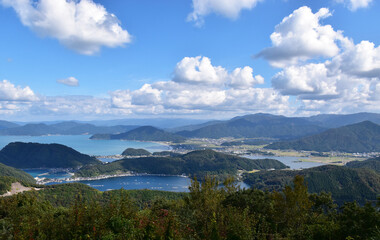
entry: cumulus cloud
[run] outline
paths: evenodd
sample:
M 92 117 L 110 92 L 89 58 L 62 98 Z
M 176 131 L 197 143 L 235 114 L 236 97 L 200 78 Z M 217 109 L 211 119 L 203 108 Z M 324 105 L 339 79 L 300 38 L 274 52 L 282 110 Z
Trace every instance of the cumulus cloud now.
M 327 99 L 334 98 L 338 97 L 337 86 L 336 87 L 337 81 L 341 80 L 339 75 L 337 76 L 328 76 L 328 70 L 324 64 L 307 64 L 309 65 L 297 66 L 291 66 L 286 68 L 282 71 L 278 73 L 273 77 L 272 82 L 273 87 L 278 90 L 284 95 L 293 95 L 298 96 L 302 99 L 318 99 L 322 98 Z
M 331 25 L 322 25 L 319 21 L 332 15 L 329 10 L 325 8 L 320 9 L 317 13 L 313 13 L 309 7 L 304 6 L 296 10 L 291 14 L 283 19 L 282 22 L 275 27 L 275 31 L 271 34 L 270 38 L 273 46 L 265 49 L 256 56 L 258 57 L 262 57 L 268 60 L 273 66 L 282 67 L 289 65 L 293 65 L 305 60 L 315 57 L 332 57 L 339 53 L 339 47 L 337 44 L 337 40 L 344 40 L 341 32 L 333 29 Z
M 0 101 L 34 101 L 38 100 L 38 98 L 32 90 L 28 86 L 24 87 L 16 86 L 7 80 L 2 80 L 4 81 L 0 81 Z
M 251 9 L 256 6 L 256 4 L 263 0 L 193 0 L 193 12 L 188 15 L 188 21 L 194 21 L 198 25 L 202 25 L 204 21 L 204 17 L 210 13 L 214 13 L 222 15 L 228 18 L 235 19 L 239 16 L 240 12 L 245 9 Z
M 336 0 L 336 2 L 346 4 L 349 8 L 350 10 L 355 11 L 360 8 L 365 8 L 369 6 L 369 4 L 374 0 Z
M 131 36 L 127 31 L 122 28 L 118 19 L 114 14 L 109 13 L 102 5 L 95 3 L 91 0 L 40 0 L 36 1 L 30 0 L 0 0 L 1 5 L 11 7 L 15 10 L 23 24 L 42 37 L 50 37 L 58 39 L 60 43 L 70 49 L 82 54 L 91 55 L 99 51 L 102 46 L 111 47 L 117 47 L 122 46 L 127 43 L 131 42 Z
M 124 109 L 129 109 L 135 112 L 138 110 L 146 112 L 148 111 L 178 113 L 211 112 L 226 111 L 233 112 L 255 110 L 267 111 L 272 110 L 277 113 L 284 110 L 289 110 L 288 102 L 289 98 L 272 89 L 268 89 L 256 88 L 255 85 L 264 83 L 264 78 L 259 75 L 253 76 L 253 69 L 248 66 L 237 68 L 230 72 L 221 66 L 214 66 L 209 58 L 199 56 L 197 57 L 184 57 L 175 67 L 172 80 L 166 81 L 162 81 L 151 84 L 146 84 L 139 89 L 134 91 L 126 90 L 119 90 L 110 93 L 113 106 Z M 151 106 L 155 106 L 154 110 Z
M 74 77 L 68 77 L 70 78 L 56 80 L 58 81 L 56 82 L 62 84 L 73 87 L 79 86 L 79 81 Z

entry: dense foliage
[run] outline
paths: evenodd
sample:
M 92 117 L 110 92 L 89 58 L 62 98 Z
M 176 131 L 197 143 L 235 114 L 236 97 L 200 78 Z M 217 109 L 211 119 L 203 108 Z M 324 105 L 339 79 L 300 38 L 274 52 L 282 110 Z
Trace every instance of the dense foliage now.
M 198 151 L 194 151 L 187 154 L 176 157 L 153 157 L 131 158 L 115 161 L 107 164 L 88 166 L 82 168 L 75 174 L 78 176 L 86 177 L 115 174 L 130 171 L 140 173 L 159 174 L 178 175 L 185 174 L 202 178 L 207 175 L 211 175 L 216 176 L 220 179 L 226 178 L 229 175 L 236 175 L 237 170 L 269 169 L 282 169 L 287 167 L 280 162 L 272 159 L 254 160 L 220 153 L 210 150 L 200 150 Z
M 312 151 L 325 152 L 335 151 L 355 153 L 356 152 L 380 152 L 380 126 L 368 121 L 363 122 L 334 129 L 330 129 L 322 133 L 300 139 L 295 141 L 276 142 L 265 147 L 269 149 L 288 149 Z
M 6 193 L 6 192 L 11 190 L 11 184 L 15 182 L 19 182 L 23 184 L 24 185 L 28 185 L 33 184 L 36 182 L 34 178 L 32 176 L 21 170 L 10 167 L 0 163 L 0 195 Z
M 178 142 L 182 142 L 186 139 L 185 138 L 179 135 L 172 133 L 150 126 L 142 126 L 144 127 L 139 127 L 130 131 L 118 134 L 98 134 L 91 137 L 91 139 L 102 139 L 111 140 L 115 139 L 120 140 L 126 140 L 149 141 L 157 141 Z
M 240 190 L 230 181 L 226 181 L 223 188 L 219 187 L 219 183 L 213 179 L 207 178 L 202 184 L 196 181 L 191 182 L 190 193 L 178 198 L 156 198 L 143 206 L 138 204 L 126 190 L 107 192 L 99 195 L 97 199 L 91 199 L 78 194 L 70 206 L 54 206 L 43 198 L 33 194 L 19 194 L 15 196 L 0 199 L 0 239 L 142 239 L 264 239 L 331 239 L 338 240 L 353 239 L 357 240 L 366 239 L 380 239 L 380 211 L 369 204 L 360 206 L 353 202 L 347 203 L 339 208 L 333 203 L 330 195 L 324 193 L 320 194 L 308 194 L 302 178 L 298 176 L 294 179 L 293 187 L 288 186 L 281 192 L 264 192 L 256 189 Z
M 127 156 L 148 156 L 152 154 L 148 151 L 144 149 L 127 148 L 127 149 L 122 152 L 122 155 Z
M 353 161 L 346 164 L 347 167 L 354 168 L 366 168 L 371 169 L 375 171 L 380 174 L 380 157 L 375 157 L 377 158 L 373 158 L 363 161 Z
M 13 142 L 4 147 L 0 152 L 0 162 L 13 167 L 20 168 L 74 168 L 89 164 L 97 164 L 102 163 L 98 160 L 85 154 L 82 154 L 71 148 L 60 144 L 47 144 L 31 143 Z
M 304 176 L 310 192 L 313 193 L 319 193 L 323 191 L 331 193 L 334 200 L 341 204 L 346 201 L 357 201 L 362 204 L 368 201 L 376 201 L 376 200 L 380 193 L 380 174 L 368 169 L 357 169 L 327 165 L 329 166 L 324 166 L 300 170 L 274 171 L 263 171 L 244 175 L 244 182 L 253 187 L 264 190 L 278 190 L 282 189 L 287 185 L 291 184 L 292 180 L 296 175 L 300 175 Z

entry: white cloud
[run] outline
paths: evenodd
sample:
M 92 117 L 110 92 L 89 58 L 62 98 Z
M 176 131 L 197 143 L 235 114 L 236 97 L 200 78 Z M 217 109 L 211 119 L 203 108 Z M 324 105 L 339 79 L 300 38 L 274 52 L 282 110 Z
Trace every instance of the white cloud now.
M 188 15 L 188 21 L 194 21 L 198 25 L 202 25 L 204 20 L 203 18 L 211 13 L 214 13 L 222 15 L 228 18 L 235 19 L 239 16 L 241 10 L 247 9 L 251 9 L 256 6 L 256 4 L 263 0 L 193 0 L 193 12 Z
M 186 57 L 181 60 L 177 65 L 174 71 L 174 76 L 173 81 L 180 83 L 184 83 L 206 85 L 220 85 L 224 83 L 228 76 L 227 71 L 223 67 L 217 66 L 212 66 L 210 58 L 204 57 L 199 56 L 197 57 Z
M 282 71 L 278 73 L 273 77 L 272 82 L 273 87 L 278 90 L 284 95 L 294 95 L 298 96 L 302 99 L 318 99 L 322 98 L 327 99 L 334 98 L 338 97 L 337 86 L 336 87 L 337 81 L 341 80 L 339 76 L 328 76 L 328 70 L 324 64 L 307 64 L 309 65 L 297 66 L 291 66 L 286 68 Z
M 256 84 L 262 84 L 264 83 L 264 79 L 261 75 L 257 75 L 253 78 L 253 69 L 247 66 L 243 68 L 237 68 L 231 73 L 229 77 L 230 79 L 230 86 L 233 88 L 244 89 L 252 87 Z
M 38 100 L 38 98 L 32 90 L 27 86 L 23 88 L 19 86 L 16 86 L 7 80 L 2 80 L 4 81 L 0 81 L 0 101 L 34 101 Z
M 60 43 L 66 47 L 82 54 L 91 55 L 99 51 L 102 46 L 111 47 L 115 47 L 122 46 L 127 43 L 131 42 L 131 37 L 129 33 L 121 27 L 120 23 L 116 16 L 108 12 L 102 5 L 95 3 L 91 0 L 40 0 L 36 1 L 26 0 L 0 0 L 4 6 L 12 7 L 17 13 L 22 23 L 42 37 L 50 37 L 58 39 Z
M 374 0 L 337 0 L 335 1 L 339 3 L 343 3 L 347 5 L 348 5 L 349 9 L 353 11 L 355 11 L 360 8 L 365 8 L 369 6 L 369 4 Z
M 69 86 L 76 87 L 74 86 L 79 86 L 79 81 L 74 77 L 68 77 L 70 78 L 62 79 L 57 80 L 57 83 L 63 84 Z
M 352 44 L 346 46 L 342 53 L 338 55 L 333 58 L 331 63 L 328 64 L 332 72 L 342 72 L 346 74 L 353 75 L 358 77 L 371 78 L 380 78 L 380 46 L 375 47 L 374 43 L 367 41 L 363 41 L 356 45 Z
M 264 83 L 264 79 L 261 75 L 253 76 L 253 69 L 247 66 L 235 69 L 230 73 L 224 68 L 220 66 L 214 66 L 209 58 L 197 56 L 199 57 L 185 57 L 176 65 L 172 80 L 166 81 L 162 81 L 151 84 L 146 84 L 139 89 L 134 91 L 126 90 L 120 90 L 110 93 L 113 106 L 124 109 L 129 109 L 134 112 L 145 112 L 153 111 L 163 113 L 191 113 L 220 112 L 225 111 L 234 112 L 255 110 L 268 111 L 279 113 L 286 109 L 289 110 L 288 102 L 289 98 L 272 89 L 255 88 L 254 85 Z M 153 110 L 152 106 L 157 106 Z
M 157 89 L 151 88 L 153 87 L 149 84 L 144 84 L 141 88 L 131 93 L 132 101 L 130 102 L 134 105 L 156 105 L 160 104 L 161 100 L 161 91 Z
M 275 31 L 270 36 L 273 46 L 264 50 L 257 55 L 257 57 L 263 57 L 268 60 L 273 66 L 282 67 L 289 65 L 293 65 L 305 60 L 315 57 L 332 57 L 339 53 L 339 47 L 336 42 L 338 40 L 344 40 L 341 32 L 334 30 L 331 25 L 321 25 L 320 21 L 325 18 L 331 16 L 331 14 L 329 10 L 325 8 L 320 9 L 317 13 L 314 14 L 309 7 L 304 6 L 296 10 L 291 14 L 283 19 L 282 22 L 275 27 Z

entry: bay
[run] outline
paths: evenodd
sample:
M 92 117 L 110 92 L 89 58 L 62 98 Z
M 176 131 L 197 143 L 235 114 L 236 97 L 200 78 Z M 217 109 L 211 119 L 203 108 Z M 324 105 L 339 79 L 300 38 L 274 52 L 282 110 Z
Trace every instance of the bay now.
M 252 159 L 274 159 L 279 161 L 290 167 L 290 169 L 295 169 L 293 170 L 299 169 L 303 169 L 321 166 L 326 164 L 316 162 L 312 162 L 302 161 L 300 160 L 307 160 L 307 158 L 297 157 L 277 156 L 272 156 L 254 155 L 248 155 L 244 156 L 244 157 Z
M 171 149 L 169 146 L 157 143 L 149 142 L 126 141 L 122 140 L 90 140 L 88 135 L 50 135 L 48 136 L 0 136 L 0 149 L 1 149 L 11 142 L 24 142 L 47 143 L 57 143 L 65 145 L 74 149 L 82 153 L 90 155 L 113 155 L 120 154 L 127 148 L 142 148 L 147 150 L 151 152 L 157 152 Z

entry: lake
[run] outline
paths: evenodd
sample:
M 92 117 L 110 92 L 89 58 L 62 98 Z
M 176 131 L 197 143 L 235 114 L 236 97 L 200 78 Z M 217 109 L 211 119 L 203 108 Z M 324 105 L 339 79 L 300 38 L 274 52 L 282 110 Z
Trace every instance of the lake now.
M 150 142 L 125 141 L 123 140 L 90 140 L 88 135 L 53 135 L 51 136 L 0 136 L 0 150 L 9 143 L 18 141 L 21 142 L 51 143 L 57 143 L 65 145 L 70 147 L 82 153 L 90 155 L 113 155 L 120 154 L 127 148 L 142 148 L 147 150 L 151 152 L 157 152 L 171 149 L 166 145 Z
M 315 167 L 324 165 L 326 164 L 314 162 L 304 162 L 299 160 L 305 160 L 308 158 L 296 157 L 274 156 L 251 155 L 249 155 L 243 156 L 251 159 L 266 159 L 266 158 L 270 159 L 274 159 L 279 161 L 290 167 L 290 169 L 302 169 Z

